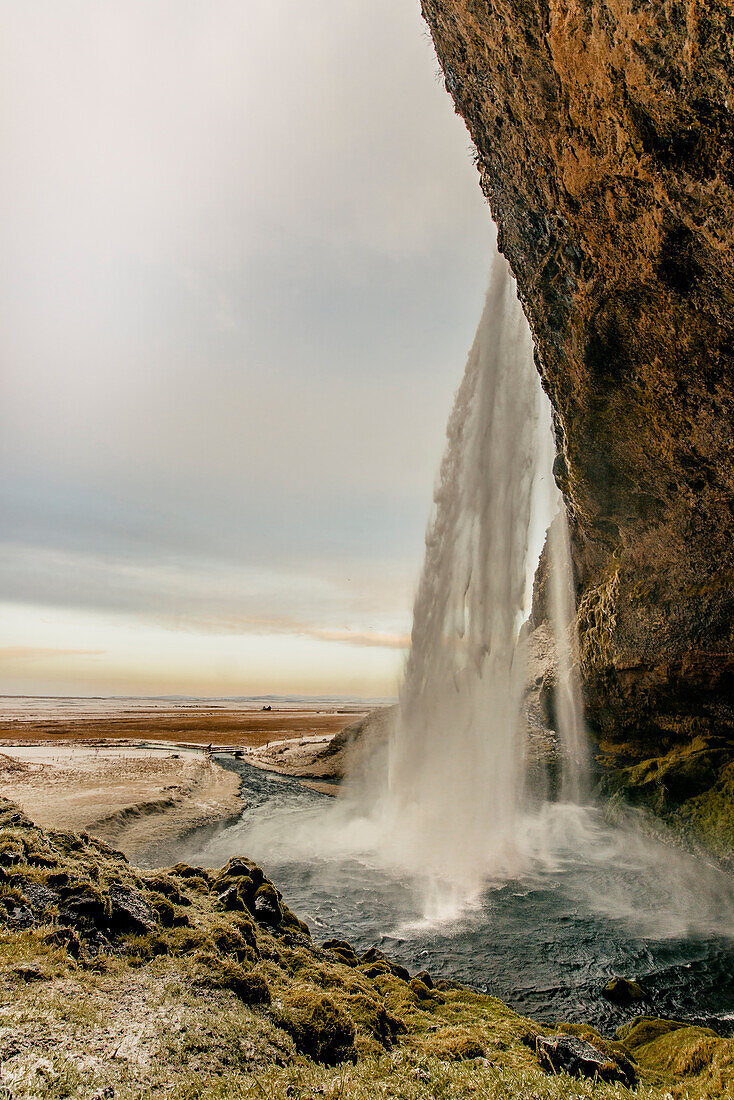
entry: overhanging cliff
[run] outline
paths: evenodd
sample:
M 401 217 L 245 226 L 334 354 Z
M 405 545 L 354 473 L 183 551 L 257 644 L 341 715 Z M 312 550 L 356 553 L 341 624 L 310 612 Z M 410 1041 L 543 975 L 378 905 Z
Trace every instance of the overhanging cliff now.
M 734 11 L 730 3 L 698 0 L 422 0 L 450 93 L 476 144 L 481 182 L 499 229 L 499 244 L 513 268 L 536 342 L 538 367 L 558 418 L 556 476 L 569 504 L 578 583 L 580 639 L 587 710 L 602 742 L 625 764 L 687 748 L 706 755 L 705 778 L 691 777 L 685 796 L 706 788 L 730 758 L 734 744 L 734 79 Z

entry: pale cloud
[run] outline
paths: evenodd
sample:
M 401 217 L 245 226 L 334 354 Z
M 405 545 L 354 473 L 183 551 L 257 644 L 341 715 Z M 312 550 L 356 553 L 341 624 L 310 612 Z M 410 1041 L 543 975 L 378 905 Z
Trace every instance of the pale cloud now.
M 9 647 L 0 647 L 0 661 L 30 661 L 45 660 L 51 658 L 60 658 L 84 656 L 98 656 L 104 654 L 106 650 L 96 649 L 84 649 L 56 648 L 25 646 L 11 646 Z
M 444 89 L 416 0 L 321 0 L 314 6 L 291 0 L 64 0 L 0 1 L 0 204 L 0 314 L 4 356 L 0 398 L 1 525 L 0 597 L 30 606 L 123 616 L 200 635 L 201 661 L 210 642 L 205 624 L 217 620 L 290 622 L 302 645 L 307 631 L 345 635 L 325 648 L 398 655 L 403 644 L 365 640 L 405 638 L 445 421 L 482 302 L 493 232 L 477 183 L 468 136 Z M 329 679 L 319 655 L 313 666 L 314 683 Z M 286 647 L 286 630 L 269 632 L 270 641 Z

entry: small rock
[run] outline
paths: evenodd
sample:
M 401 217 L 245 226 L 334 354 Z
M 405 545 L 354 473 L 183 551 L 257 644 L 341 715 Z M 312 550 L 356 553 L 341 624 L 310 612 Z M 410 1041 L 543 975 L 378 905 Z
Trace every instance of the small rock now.
M 606 985 L 602 991 L 602 996 L 614 1004 L 625 1007 L 632 1003 L 649 1000 L 647 992 L 639 982 L 615 976 Z
M 592 1078 L 597 1076 L 602 1080 L 609 1082 L 620 1081 L 629 1085 L 629 1078 L 615 1062 L 592 1044 L 573 1036 L 562 1034 L 548 1036 L 537 1036 L 536 1041 L 536 1052 L 542 1067 L 553 1072 L 563 1071 L 573 1076 L 587 1077 Z
M 16 977 L 24 981 L 29 982 L 41 981 L 46 980 L 48 976 L 36 963 L 25 965 L 19 965 L 12 968 L 12 974 Z
M 65 948 L 68 953 L 74 958 L 78 958 L 81 950 L 81 944 L 79 938 L 73 928 L 69 926 L 61 926 L 53 929 L 43 935 L 43 942 L 50 946 Z
M 118 884 L 113 884 L 110 888 L 110 916 L 109 921 L 111 926 L 121 930 L 140 932 L 153 932 L 156 927 L 155 913 L 142 894 L 128 887 Z
M 273 886 L 264 885 L 260 887 L 256 895 L 254 905 L 254 915 L 258 922 L 276 926 L 280 924 L 282 919 L 282 910 Z
M 41 883 L 25 880 L 23 880 L 18 884 L 30 908 L 35 912 L 43 912 L 51 907 L 58 906 L 60 899 L 58 894 L 47 886 Z
M 373 947 L 363 954 L 360 961 L 363 963 L 372 964 L 380 963 L 386 965 L 391 973 L 406 982 L 410 982 L 410 976 L 407 969 L 398 964 L 393 962 L 385 953 L 378 949 Z
M 415 979 L 421 982 L 429 989 L 433 989 L 434 984 L 430 974 L 426 970 L 422 970 L 414 975 L 414 979 Z
M 0 898 L 0 904 L 3 905 L 6 912 L 5 921 L 10 928 L 15 931 L 25 931 L 35 927 L 38 922 L 31 909 L 27 906 L 19 903 L 13 899 L 7 898 Z
M 94 956 L 110 954 L 113 952 L 113 946 L 107 937 L 97 929 L 92 927 L 81 930 L 83 941 L 90 955 Z

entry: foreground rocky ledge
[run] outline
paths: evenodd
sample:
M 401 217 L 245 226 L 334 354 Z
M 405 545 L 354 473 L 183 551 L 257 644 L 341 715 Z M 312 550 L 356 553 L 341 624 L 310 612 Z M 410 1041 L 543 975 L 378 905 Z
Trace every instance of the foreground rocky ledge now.
M 564 1097 L 717 1097 L 733 1095 L 734 1043 L 710 1030 L 642 1017 L 624 1026 L 612 1042 L 584 1025 L 541 1026 L 519 1016 L 497 1000 L 421 974 L 412 976 L 376 949 L 359 956 L 347 943 L 331 940 L 319 947 L 257 865 L 237 857 L 219 871 L 179 864 L 166 870 L 144 872 L 131 867 L 123 855 L 88 835 L 41 830 L 13 805 L 0 801 L 0 1061 L 5 1097 L 127 1097 L 221 1098 L 237 1096 L 365 1098 L 379 1096 L 415 1098 L 483 1096 L 541 1100 Z

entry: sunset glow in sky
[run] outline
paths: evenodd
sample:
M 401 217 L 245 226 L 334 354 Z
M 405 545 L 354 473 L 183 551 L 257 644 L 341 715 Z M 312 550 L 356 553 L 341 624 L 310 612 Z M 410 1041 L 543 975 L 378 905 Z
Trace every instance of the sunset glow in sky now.
M 402 669 L 429 508 L 450 406 L 481 309 L 493 238 L 464 125 L 453 113 L 416 0 L 246 0 L 22 0 L 0 0 L 0 137 L 2 141 L 0 285 L 3 367 L 0 385 L 0 692 L 36 694 L 394 694 Z

